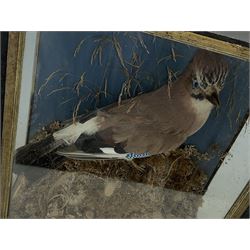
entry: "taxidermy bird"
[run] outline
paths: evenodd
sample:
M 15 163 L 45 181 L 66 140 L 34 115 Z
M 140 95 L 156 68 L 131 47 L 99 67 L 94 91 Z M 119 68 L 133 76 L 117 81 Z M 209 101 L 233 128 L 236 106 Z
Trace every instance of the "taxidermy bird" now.
M 195 55 L 177 81 L 173 83 L 171 87 L 165 85 L 158 89 L 152 92 L 143 94 L 127 100 L 122 101 L 119 105 L 117 104 L 105 107 L 83 118 L 79 118 L 77 122 L 69 124 L 45 138 L 44 140 L 26 145 L 18 149 L 16 155 L 16 162 L 26 164 L 35 164 L 38 159 L 53 151 L 58 155 L 77 160 L 102 159 L 125 159 L 130 160 L 136 158 L 140 158 L 162 153 L 167 154 L 178 147 L 185 142 L 187 138 L 199 130 L 206 122 L 213 108 L 219 106 L 219 94 L 223 87 L 228 71 L 228 65 L 221 55 L 203 50 L 199 50 Z

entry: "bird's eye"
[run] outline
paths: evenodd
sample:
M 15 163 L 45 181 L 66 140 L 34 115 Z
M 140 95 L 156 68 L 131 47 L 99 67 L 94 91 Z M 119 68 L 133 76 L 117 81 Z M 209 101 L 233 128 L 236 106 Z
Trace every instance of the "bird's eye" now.
M 194 89 L 199 87 L 199 85 L 197 81 L 198 80 L 193 80 L 192 87 Z

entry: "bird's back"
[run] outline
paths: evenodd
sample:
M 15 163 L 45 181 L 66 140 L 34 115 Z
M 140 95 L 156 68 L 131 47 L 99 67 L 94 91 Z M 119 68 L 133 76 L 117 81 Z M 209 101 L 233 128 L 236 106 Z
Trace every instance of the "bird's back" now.
M 190 98 L 184 86 L 176 82 L 170 89 L 165 85 L 157 90 L 125 101 L 118 107 L 113 107 L 108 110 L 99 112 L 98 116 L 102 122 L 100 134 L 112 137 L 116 143 L 124 143 L 127 152 L 133 152 L 142 153 L 147 151 L 151 154 L 166 153 L 175 148 L 185 141 L 187 137 L 191 135 L 192 131 L 197 129 L 192 126 L 196 125 L 196 115 L 187 103 Z

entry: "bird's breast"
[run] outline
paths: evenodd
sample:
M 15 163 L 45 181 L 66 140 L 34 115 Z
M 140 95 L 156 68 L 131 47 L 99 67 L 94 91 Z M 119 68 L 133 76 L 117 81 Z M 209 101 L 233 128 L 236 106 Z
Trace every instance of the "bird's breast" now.
M 190 108 L 191 106 L 191 111 L 194 115 L 194 120 L 191 131 L 191 134 L 193 134 L 196 132 L 204 125 L 208 118 L 210 114 L 212 109 L 213 109 L 213 105 L 207 100 L 206 99 L 202 100 L 196 100 L 195 98 L 191 98 L 191 103 Z

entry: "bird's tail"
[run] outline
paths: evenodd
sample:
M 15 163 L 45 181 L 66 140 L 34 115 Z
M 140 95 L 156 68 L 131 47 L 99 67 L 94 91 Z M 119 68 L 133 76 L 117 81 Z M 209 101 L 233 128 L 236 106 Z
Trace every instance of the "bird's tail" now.
M 55 141 L 53 135 L 49 135 L 49 136 L 42 140 L 37 142 L 30 143 L 21 147 L 16 150 L 15 159 L 16 163 L 27 165 L 34 165 L 44 156 L 60 147 L 63 143 L 62 141 Z
M 124 159 L 128 160 L 127 155 L 127 153 L 116 153 L 114 150 L 114 148 L 108 148 L 110 147 L 104 148 L 100 148 L 100 152 L 92 153 L 88 153 L 83 151 L 77 150 L 71 150 L 70 146 L 69 148 L 65 148 L 56 152 L 58 155 L 63 156 L 70 159 L 77 160 L 82 160 L 80 161 L 87 160 L 109 160 L 120 159 Z

